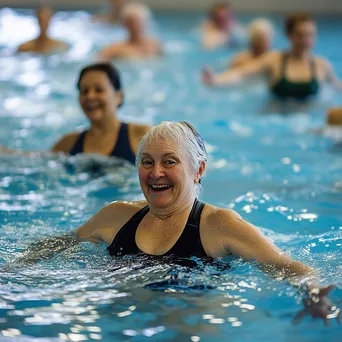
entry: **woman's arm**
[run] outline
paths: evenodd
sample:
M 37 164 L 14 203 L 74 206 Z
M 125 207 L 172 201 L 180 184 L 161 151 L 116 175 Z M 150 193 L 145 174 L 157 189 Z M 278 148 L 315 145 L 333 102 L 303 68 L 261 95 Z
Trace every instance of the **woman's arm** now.
M 339 89 L 342 89 L 342 82 L 337 76 L 331 64 L 328 60 L 323 59 L 322 58 L 321 63 L 323 63 L 323 67 L 325 72 L 325 80 L 329 83 L 333 85 L 335 87 Z
M 320 288 L 316 273 L 314 269 L 298 261 L 294 260 L 288 255 L 277 247 L 262 234 L 256 227 L 242 219 L 236 212 L 222 209 L 217 213 L 220 227 L 224 233 L 224 246 L 228 254 L 232 254 L 240 256 L 246 260 L 255 260 L 263 270 L 270 275 L 277 278 L 286 279 L 294 286 L 304 291 L 307 296 L 304 301 L 304 308 L 295 318 L 295 323 L 300 320 L 303 316 L 308 315 L 321 318 L 327 323 L 328 315 L 335 314 L 331 311 L 333 307 L 327 297 L 333 287 Z M 339 309 L 335 308 L 336 319 L 339 315 Z
M 68 134 L 67 134 L 60 139 L 52 148 L 51 151 L 54 152 L 62 152 L 67 153 L 71 150 L 80 134 L 79 132 L 73 132 Z
M 239 83 L 242 80 L 246 78 L 260 73 L 265 72 L 269 69 L 275 57 L 275 52 L 270 52 L 272 53 L 267 53 L 258 58 L 251 61 L 239 67 L 233 69 L 229 69 L 223 73 L 215 75 L 210 69 L 204 69 L 202 75 L 202 81 L 206 84 L 210 86 L 230 85 Z

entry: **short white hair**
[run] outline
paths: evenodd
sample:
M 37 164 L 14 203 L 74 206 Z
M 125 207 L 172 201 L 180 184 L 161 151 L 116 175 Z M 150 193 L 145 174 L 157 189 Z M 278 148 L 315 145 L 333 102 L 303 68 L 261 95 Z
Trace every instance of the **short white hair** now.
M 268 19 L 260 18 L 251 22 L 248 27 L 248 31 L 249 39 L 253 40 L 260 32 L 267 33 L 272 39 L 274 34 L 274 29 L 272 23 Z
M 164 121 L 150 128 L 140 141 L 136 158 L 136 167 L 140 165 L 144 146 L 150 142 L 162 139 L 163 140 L 173 141 L 182 145 L 188 155 L 190 161 L 195 171 L 199 169 L 201 162 L 207 160 L 207 153 L 203 139 L 194 127 L 190 124 L 184 121 L 178 122 Z M 199 196 L 201 189 L 201 182 L 194 186 L 195 193 L 196 197 Z
M 122 16 L 124 20 L 131 16 L 135 16 L 147 23 L 152 19 L 152 14 L 149 8 L 145 5 L 141 3 L 131 3 L 124 6 Z

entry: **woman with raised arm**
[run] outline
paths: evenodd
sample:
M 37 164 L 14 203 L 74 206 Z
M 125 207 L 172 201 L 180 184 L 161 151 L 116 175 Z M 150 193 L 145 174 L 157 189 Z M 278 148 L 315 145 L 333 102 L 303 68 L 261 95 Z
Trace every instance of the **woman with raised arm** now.
M 262 55 L 258 58 L 251 61 L 238 68 L 235 68 L 216 75 L 209 69 L 204 69 L 202 75 L 203 82 L 209 86 L 219 86 L 236 84 L 245 79 L 253 75 L 260 74 L 264 74 L 268 77 L 270 92 L 276 97 L 280 99 L 295 98 L 293 99 L 304 100 L 317 96 L 323 82 L 327 82 L 336 86 L 342 88 L 342 83 L 336 78 L 331 65 L 327 60 L 313 54 L 313 50 L 316 37 L 316 24 L 313 18 L 307 14 L 296 14 L 286 18 L 285 28 L 287 36 L 290 42 L 290 47 L 288 51 L 273 51 Z

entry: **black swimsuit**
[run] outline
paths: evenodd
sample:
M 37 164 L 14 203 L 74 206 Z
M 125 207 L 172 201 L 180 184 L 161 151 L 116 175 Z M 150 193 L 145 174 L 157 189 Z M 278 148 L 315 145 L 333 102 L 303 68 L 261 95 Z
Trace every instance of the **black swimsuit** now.
M 166 253 L 163 255 L 175 255 L 182 258 L 198 257 L 199 258 L 207 257 L 202 244 L 200 236 L 200 228 L 199 230 L 201 214 L 205 204 L 200 202 L 196 199 L 194 203 L 183 232 L 178 240 L 172 248 Z M 142 220 L 149 211 L 148 205 L 139 211 L 119 230 L 112 243 L 108 248 L 109 254 L 112 256 L 121 256 L 129 254 L 137 254 L 142 252 L 138 247 L 135 240 L 138 227 Z
M 310 97 L 317 95 L 319 92 L 320 84 L 317 78 L 317 73 L 316 71 L 314 57 L 310 61 L 310 68 L 312 77 L 310 80 L 301 82 L 293 81 L 288 80 L 286 76 L 286 68 L 289 56 L 288 53 L 284 53 L 282 59 L 282 74 L 280 79 L 276 83 L 271 86 L 271 92 L 278 98 L 282 99 L 293 98 L 299 100 L 304 100 Z
M 114 156 L 119 158 L 123 158 L 133 164 L 135 164 L 135 155 L 130 147 L 128 131 L 128 124 L 122 122 L 118 136 L 116 145 L 110 154 L 110 156 Z M 68 154 L 75 155 L 81 153 L 83 153 L 84 149 L 84 143 L 85 137 L 88 131 L 83 131 L 79 136 L 77 140 L 72 148 Z

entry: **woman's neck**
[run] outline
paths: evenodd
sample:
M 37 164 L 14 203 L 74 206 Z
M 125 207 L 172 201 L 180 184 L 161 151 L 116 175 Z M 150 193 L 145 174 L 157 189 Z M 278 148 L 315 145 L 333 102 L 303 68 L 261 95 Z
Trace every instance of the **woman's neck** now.
M 190 212 L 194 203 L 195 199 L 195 197 L 191 197 L 190 199 L 185 200 L 185 199 L 176 204 L 166 208 L 158 208 L 151 206 L 149 206 L 150 211 L 149 214 L 161 220 L 166 220 L 171 217 L 175 218 L 180 216 L 187 212 L 190 214 Z
M 306 50 L 300 49 L 298 49 L 292 48 L 289 53 L 291 57 L 295 58 L 296 59 L 306 59 L 310 58 L 312 54 L 311 50 L 305 49 Z

